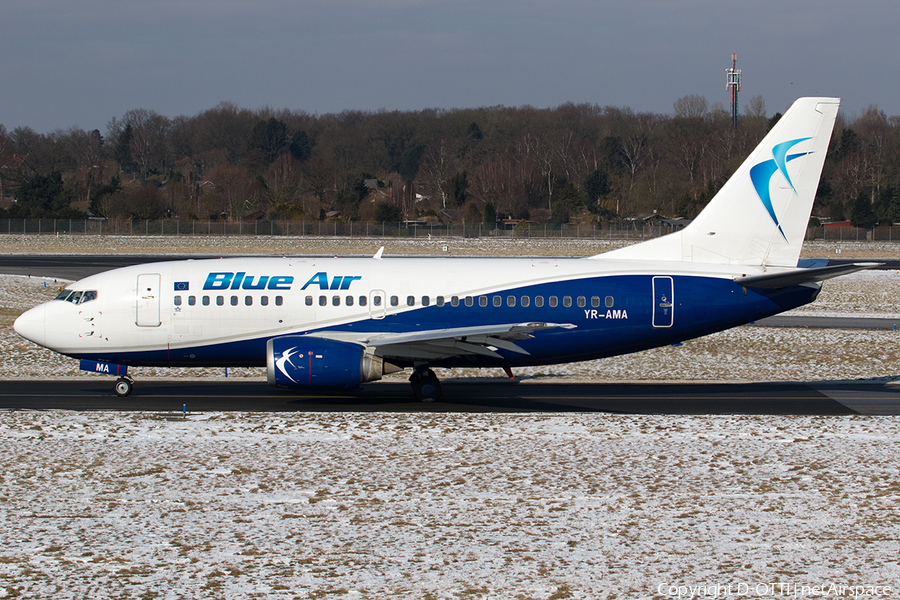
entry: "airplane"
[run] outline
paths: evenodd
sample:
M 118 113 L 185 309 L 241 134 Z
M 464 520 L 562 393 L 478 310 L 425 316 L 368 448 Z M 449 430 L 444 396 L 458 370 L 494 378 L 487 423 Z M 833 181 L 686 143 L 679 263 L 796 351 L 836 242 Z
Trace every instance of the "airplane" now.
M 638 244 L 583 258 L 388 258 L 381 249 L 371 258 L 265 257 L 175 261 L 125 267 L 90 276 L 65 287 L 55 299 L 28 310 L 15 321 L 14 331 L 32 342 L 81 361 L 80 369 L 118 376 L 113 390 L 122 397 L 131 394 L 135 380 L 126 373 L 129 366 L 265 366 L 269 385 L 299 390 L 356 389 L 389 373 L 410 369 L 413 397 L 426 402 L 440 399 L 443 390 L 434 368 L 501 367 L 512 378 L 512 368 L 598 359 L 669 345 L 762 319 L 814 301 L 826 279 L 878 265 L 871 262 L 832 266 L 798 259 L 840 102 L 838 98 L 802 98 L 796 101 L 696 218 L 682 230 Z

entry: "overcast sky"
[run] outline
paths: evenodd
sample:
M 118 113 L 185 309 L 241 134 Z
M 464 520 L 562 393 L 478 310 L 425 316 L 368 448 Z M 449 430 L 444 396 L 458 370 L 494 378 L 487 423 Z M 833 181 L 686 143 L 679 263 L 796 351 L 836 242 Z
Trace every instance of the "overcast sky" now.
M 265 106 L 324 114 L 348 109 L 377 110 L 530 105 L 543 108 L 569 102 L 632 107 L 638 111 L 672 113 L 675 99 L 693 93 L 728 106 L 724 77 L 734 51 L 743 74 L 741 110 L 752 96 L 763 96 L 769 116 L 805 94 L 842 96 L 842 112 L 852 115 L 874 103 L 889 115 L 900 115 L 900 3 L 895 0 L 623 0 L 619 2 L 579 0 L 0 0 L 0 122 L 10 130 L 24 124 L 44 133 L 73 126 L 104 131 L 109 119 L 133 108 L 149 108 L 167 116 L 194 115 L 225 100 L 253 110 Z

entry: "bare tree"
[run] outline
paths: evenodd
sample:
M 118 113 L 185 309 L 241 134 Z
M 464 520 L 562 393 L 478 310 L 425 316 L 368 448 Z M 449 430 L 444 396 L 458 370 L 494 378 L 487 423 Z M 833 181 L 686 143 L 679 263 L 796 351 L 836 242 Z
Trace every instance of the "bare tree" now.
M 166 151 L 166 142 L 170 124 L 167 118 L 151 110 L 139 108 L 130 110 L 123 115 L 123 121 L 126 125 L 130 125 L 132 130 L 131 149 L 132 158 L 140 167 L 141 171 L 145 176 L 152 169 L 164 170 L 167 162 Z
M 708 109 L 708 102 L 705 96 L 693 94 L 679 98 L 673 105 L 674 109 L 675 117 L 680 118 L 700 118 L 706 116 Z
M 422 159 L 422 169 L 432 188 L 440 194 L 442 208 L 446 210 L 449 194 L 449 183 L 451 178 L 456 171 L 458 165 L 455 157 L 459 154 L 451 150 L 449 141 L 443 138 L 436 144 L 427 148 Z
M 766 119 L 767 115 L 765 101 L 761 95 L 758 95 L 751 98 L 745 108 L 745 114 L 748 118 L 755 119 Z

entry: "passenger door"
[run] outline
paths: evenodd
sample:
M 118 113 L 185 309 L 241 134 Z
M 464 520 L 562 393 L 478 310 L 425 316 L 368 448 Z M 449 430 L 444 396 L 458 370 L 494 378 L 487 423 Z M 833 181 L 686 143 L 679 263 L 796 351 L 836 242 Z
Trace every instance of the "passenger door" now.
M 137 279 L 136 300 L 136 325 L 140 327 L 157 327 L 161 325 L 160 314 L 160 274 L 140 274 Z

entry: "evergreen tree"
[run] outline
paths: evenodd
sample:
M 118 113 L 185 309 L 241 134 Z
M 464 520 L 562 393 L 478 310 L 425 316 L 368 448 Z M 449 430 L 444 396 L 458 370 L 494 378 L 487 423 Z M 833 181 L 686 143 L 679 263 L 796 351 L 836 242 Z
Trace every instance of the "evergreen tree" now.
M 114 147 L 113 154 L 114 158 L 122 170 L 127 172 L 133 170 L 135 166 L 131 153 L 131 144 L 133 137 L 133 129 L 131 124 L 126 124 L 119 135 Z
M 36 174 L 22 183 L 17 190 L 15 195 L 17 202 L 10 210 L 10 216 L 28 218 L 76 218 L 84 215 L 80 211 L 74 210 L 69 206 L 73 195 L 65 188 L 60 171 L 55 171 L 47 175 Z
M 399 173 L 404 180 L 410 181 L 414 179 L 418 173 L 420 160 L 426 149 L 425 145 L 417 145 L 407 149 L 402 153 L 399 168 Z
M 852 226 L 856 227 L 869 228 L 874 227 L 877 223 L 877 219 L 868 195 L 864 192 L 860 192 L 856 200 L 854 201 L 850 219 Z
M 283 122 L 271 116 L 269 119 L 260 121 L 256 124 L 251 132 L 248 142 L 248 151 L 252 152 L 256 151 L 259 154 L 266 165 L 271 164 L 281 152 L 285 150 L 287 143 L 287 127 Z
M 402 217 L 400 208 L 386 202 L 380 202 L 376 208 L 374 217 L 376 222 L 384 222 L 397 223 L 401 221 Z
M 493 203 L 489 201 L 485 205 L 483 215 L 483 224 L 491 226 L 491 228 L 496 227 L 496 223 L 497 219 L 496 211 Z
M 464 206 L 469 196 L 468 189 L 468 175 L 466 171 L 457 172 L 450 181 L 450 196 L 455 207 L 460 207 Z
M 602 206 L 602 200 L 612 191 L 609 182 L 609 178 L 607 173 L 599 169 L 595 169 L 586 177 L 583 185 L 584 193 L 587 199 L 586 203 L 588 210 L 594 213 L 599 213 Z
M 312 150 L 312 146 L 306 133 L 307 132 L 301 130 L 294 133 L 289 146 L 289 150 L 294 159 L 302 162 L 306 160 L 310 157 Z

